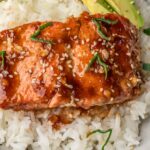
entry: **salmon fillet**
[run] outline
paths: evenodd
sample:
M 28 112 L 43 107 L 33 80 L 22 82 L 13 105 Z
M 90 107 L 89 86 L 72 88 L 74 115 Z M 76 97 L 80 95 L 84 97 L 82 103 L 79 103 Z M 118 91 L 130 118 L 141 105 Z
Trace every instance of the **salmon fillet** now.
M 135 26 L 130 23 L 126 18 L 115 14 L 110 14 L 102 15 L 100 14 L 90 15 L 85 11 L 79 18 L 69 17 L 65 23 L 59 22 L 35 22 L 27 24 L 11 29 L 0 32 L 0 58 L 1 62 L 0 77 L 0 108 L 7 109 L 11 108 L 17 110 L 34 110 L 61 107 L 72 107 L 88 109 L 93 106 L 103 106 L 109 104 L 121 103 L 127 100 L 131 100 L 136 96 L 140 94 L 141 77 L 140 72 L 140 50 L 138 42 L 138 32 Z

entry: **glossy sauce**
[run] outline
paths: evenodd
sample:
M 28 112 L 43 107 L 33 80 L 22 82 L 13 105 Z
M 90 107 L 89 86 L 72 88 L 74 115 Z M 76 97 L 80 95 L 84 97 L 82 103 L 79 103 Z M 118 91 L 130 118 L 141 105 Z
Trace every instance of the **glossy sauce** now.
M 65 23 L 53 22 L 53 25 L 48 27 L 42 31 L 38 37 L 44 39 L 51 40 L 55 43 L 51 45 L 30 40 L 31 36 L 39 27 L 46 22 L 36 22 L 27 24 L 8 30 L 2 31 L 0 34 L 0 50 L 6 50 L 5 67 L 0 70 L 0 107 L 5 109 L 12 108 L 16 110 L 34 110 L 61 107 L 68 107 L 72 106 L 86 109 L 97 105 L 102 106 L 108 104 L 120 103 L 133 98 L 140 93 L 141 78 L 140 71 L 140 51 L 138 41 L 138 36 L 136 27 L 134 26 L 125 18 L 115 14 L 102 15 L 98 14 L 91 16 L 85 11 L 79 18 L 70 17 Z M 102 31 L 112 40 L 108 41 L 104 40 L 97 32 L 97 27 L 92 20 L 94 18 L 102 18 L 119 21 L 114 25 L 109 25 L 105 23 L 101 23 Z M 90 60 L 92 59 L 95 52 L 97 52 L 103 61 L 109 66 L 108 76 L 106 80 L 103 68 L 95 62 L 88 72 L 85 70 Z

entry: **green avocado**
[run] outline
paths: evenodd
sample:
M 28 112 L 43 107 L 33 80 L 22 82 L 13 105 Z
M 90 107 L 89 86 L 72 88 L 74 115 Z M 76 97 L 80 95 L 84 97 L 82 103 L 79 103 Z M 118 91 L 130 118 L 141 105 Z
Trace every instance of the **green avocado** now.
M 92 0 L 82 0 L 84 4 L 85 4 L 92 14 L 96 13 L 100 13 L 105 14 L 110 12 L 107 8 L 103 7 L 104 6 L 100 4 L 96 2 L 95 2 Z
M 144 22 L 143 18 L 138 10 L 135 5 L 134 0 L 94 0 L 96 1 L 92 0 L 83 0 L 84 3 L 91 12 L 91 13 L 95 14 L 93 13 L 100 13 L 104 14 L 112 12 L 110 13 L 116 13 L 121 15 L 129 19 L 137 28 L 141 28 L 144 24 Z

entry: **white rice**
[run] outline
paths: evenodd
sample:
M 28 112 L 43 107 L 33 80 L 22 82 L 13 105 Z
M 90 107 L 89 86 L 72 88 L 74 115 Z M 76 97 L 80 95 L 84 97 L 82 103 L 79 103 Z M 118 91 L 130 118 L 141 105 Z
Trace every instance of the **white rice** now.
M 0 110 L 0 150 L 8 150 L 6 149 L 15 150 L 82 150 L 101 150 L 101 146 L 107 136 L 105 135 L 96 134 L 88 138 L 86 137 L 88 132 L 96 129 L 100 129 L 105 130 L 111 128 L 113 129 L 113 133 L 111 137 L 110 141 L 105 150 L 129 150 L 136 149 L 133 147 L 139 147 L 141 139 L 139 135 L 139 126 L 141 123 L 141 119 L 145 119 L 150 113 L 150 75 L 146 75 L 149 79 L 143 87 L 145 90 L 144 94 L 135 100 L 136 101 L 129 102 L 118 108 L 112 108 L 110 112 L 108 117 L 102 120 L 98 118 L 82 117 L 78 118 L 71 124 L 64 127 L 58 131 L 53 131 L 52 128 L 51 123 L 47 121 L 48 113 L 47 111 L 42 113 L 35 117 L 33 112 L 15 112 L 11 110 Z M 84 10 L 86 10 L 82 3 L 76 0 L 7 0 L 0 3 L 0 30 L 9 28 L 23 24 L 28 22 L 40 20 L 63 20 L 71 15 L 77 16 Z M 149 38 L 141 33 L 142 55 L 142 60 L 150 63 L 150 42 L 148 42 Z M 138 5 L 140 6 L 142 12 L 145 19 L 145 25 L 150 27 L 150 14 L 147 13 L 150 12 L 150 0 L 145 1 L 143 0 L 136 0 Z

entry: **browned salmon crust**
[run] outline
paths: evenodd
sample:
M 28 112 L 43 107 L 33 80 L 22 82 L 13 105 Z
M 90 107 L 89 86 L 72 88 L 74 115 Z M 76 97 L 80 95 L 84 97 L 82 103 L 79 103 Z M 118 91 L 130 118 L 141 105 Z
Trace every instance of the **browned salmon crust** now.
M 65 23 L 57 22 L 52 22 L 52 25 L 47 27 L 40 32 L 37 38 L 54 41 L 52 44 L 32 40 L 31 37 L 40 26 L 47 22 L 35 22 L 27 24 L 11 29 L 0 32 L 0 51 L 6 51 L 4 67 L 1 67 L 0 74 L 0 108 L 6 109 L 10 108 L 20 110 L 32 110 L 45 109 L 59 107 L 68 107 L 72 106 L 87 109 L 93 106 L 102 106 L 108 104 L 121 103 L 127 100 L 131 100 L 140 93 L 141 78 L 140 73 L 140 51 L 138 41 L 138 32 L 135 26 L 130 23 L 126 18 L 115 14 L 105 14 L 107 15 L 96 14 L 91 16 L 85 11 L 79 18 L 69 17 Z M 99 22 L 102 32 L 111 40 L 105 40 L 98 32 L 98 26 L 93 22 L 93 18 L 103 18 L 117 22 L 113 24 L 109 24 L 105 22 Z M 107 65 L 108 76 L 107 77 L 103 66 L 99 64 L 96 59 L 87 71 L 88 64 L 93 58 L 97 54 L 104 64 Z

